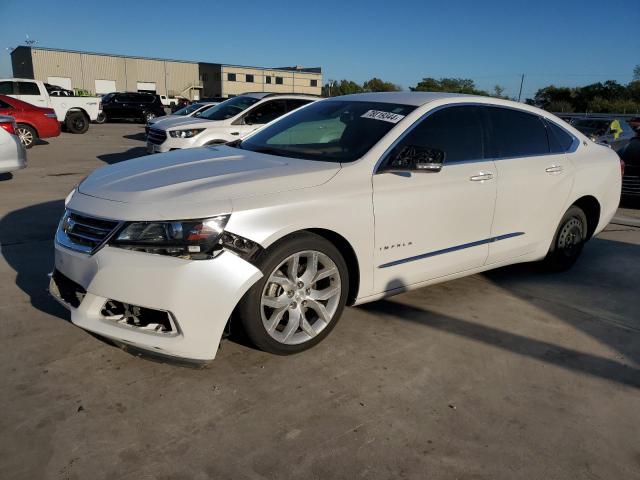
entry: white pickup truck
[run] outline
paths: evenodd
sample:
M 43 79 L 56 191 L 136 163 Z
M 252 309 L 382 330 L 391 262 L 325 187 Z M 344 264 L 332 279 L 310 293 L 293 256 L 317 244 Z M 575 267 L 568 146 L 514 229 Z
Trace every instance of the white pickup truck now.
M 0 79 L 0 94 L 5 94 L 36 106 L 53 108 L 59 121 L 72 133 L 84 133 L 88 130 L 90 121 L 96 121 L 101 109 L 100 98 L 96 97 L 70 96 L 51 96 L 43 82 L 31 79 L 11 78 L 8 79 Z

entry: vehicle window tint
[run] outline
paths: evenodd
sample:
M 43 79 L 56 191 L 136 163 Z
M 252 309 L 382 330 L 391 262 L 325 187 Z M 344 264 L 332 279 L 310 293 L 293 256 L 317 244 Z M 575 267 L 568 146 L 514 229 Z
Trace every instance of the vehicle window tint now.
M 535 155 L 546 154 L 550 152 L 546 129 L 541 119 L 536 115 L 512 109 L 496 107 L 484 107 L 491 126 L 487 148 L 487 156 L 494 158 L 522 157 Z
M 130 96 L 127 94 L 117 94 L 115 97 L 115 101 L 121 103 L 125 103 L 129 101 L 130 101 Z
M 242 141 L 237 148 L 295 158 L 333 162 L 351 162 L 361 157 L 392 129 L 396 124 L 392 122 L 381 120 L 370 115 L 373 110 L 379 113 L 395 114 L 400 120 L 414 110 L 415 106 L 376 102 L 331 100 L 312 103 L 297 110 Z
M 550 150 L 551 153 L 558 153 L 567 152 L 573 144 L 574 138 L 565 130 L 549 120 L 546 121 Z
M 40 95 L 39 89 L 36 83 L 30 82 L 16 82 L 18 89 L 18 95 Z
M 268 123 L 284 114 L 286 111 L 286 104 L 285 100 L 272 100 L 258 106 L 247 114 L 247 118 L 250 118 L 251 123 L 258 124 L 264 124 Z
M 4 82 L 0 82 L 0 94 L 11 95 L 15 94 L 14 93 L 14 83 L 11 81 L 2 81 Z
M 464 161 L 483 159 L 483 129 L 478 106 L 451 106 L 435 112 L 428 116 L 412 129 L 409 133 L 394 149 L 389 158 L 393 157 L 394 153 L 409 145 L 417 146 L 442 150 L 445 154 L 445 164 L 449 164 Z
M 5 102 L 1 100 L 0 101 L 0 108 L 3 109 L 8 109 L 12 108 L 12 106 Z
M 311 100 L 293 99 L 288 99 L 287 101 L 286 99 L 287 107 L 287 112 L 294 110 L 298 108 L 311 102 Z

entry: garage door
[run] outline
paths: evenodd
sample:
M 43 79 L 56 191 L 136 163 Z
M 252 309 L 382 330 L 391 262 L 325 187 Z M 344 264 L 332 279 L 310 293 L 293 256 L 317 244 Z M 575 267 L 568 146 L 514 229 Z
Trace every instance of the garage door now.
M 156 83 L 154 82 L 137 82 L 137 90 L 140 92 L 148 92 L 155 93 L 156 91 Z
M 95 80 L 95 90 L 96 94 L 104 94 L 114 92 L 116 92 L 116 84 L 115 80 Z
M 71 78 L 67 77 L 63 77 L 49 76 L 47 79 L 47 83 L 65 88 L 65 89 L 72 90 L 72 87 Z

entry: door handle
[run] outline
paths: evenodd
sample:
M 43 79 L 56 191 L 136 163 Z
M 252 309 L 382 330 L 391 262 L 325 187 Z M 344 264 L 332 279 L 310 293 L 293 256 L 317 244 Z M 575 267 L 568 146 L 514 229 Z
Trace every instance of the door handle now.
M 545 171 L 548 173 L 559 173 L 563 171 L 563 166 L 561 165 L 555 165 L 555 164 L 546 168 Z
M 230 135 L 238 136 L 239 134 L 239 132 L 231 132 Z
M 489 180 L 493 178 L 493 173 L 489 172 L 479 172 L 479 174 L 470 177 L 470 181 L 482 181 Z

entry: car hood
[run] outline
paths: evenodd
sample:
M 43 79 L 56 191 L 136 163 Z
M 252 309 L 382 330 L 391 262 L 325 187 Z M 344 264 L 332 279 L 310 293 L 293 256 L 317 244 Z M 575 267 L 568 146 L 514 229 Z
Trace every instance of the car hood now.
M 269 155 L 223 146 L 197 148 L 152 155 L 122 162 L 96 170 L 83 181 L 78 189 L 80 193 L 93 197 L 122 203 L 151 204 L 155 206 L 183 204 L 205 204 L 218 201 L 231 201 L 235 199 L 314 187 L 330 180 L 340 169 L 339 163 L 293 159 Z
M 154 127 L 161 130 L 165 130 L 172 129 L 176 127 L 201 128 L 209 128 L 215 126 L 222 125 L 224 121 L 208 120 L 199 118 L 189 117 L 179 117 L 170 121 L 159 124 Z

